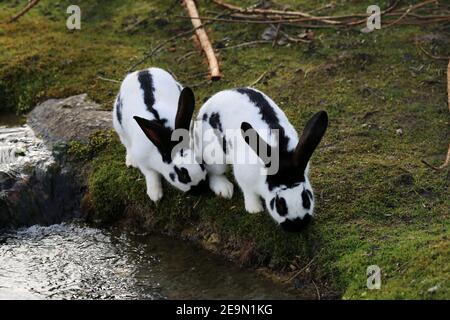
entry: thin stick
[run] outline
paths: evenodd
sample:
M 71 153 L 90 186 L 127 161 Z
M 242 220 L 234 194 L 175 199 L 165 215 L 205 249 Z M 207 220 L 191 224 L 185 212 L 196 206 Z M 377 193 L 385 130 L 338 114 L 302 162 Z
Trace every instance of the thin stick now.
M 448 102 L 449 112 L 450 110 L 450 58 L 449 61 L 447 71 L 447 81 L 448 97 Z
M 250 84 L 250 87 L 252 87 L 259 83 L 265 76 L 268 72 L 268 70 L 264 72 L 263 72 L 254 82 Z
M 434 59 L 439 60 L 450 60 L 450 57 L 442 56 L 438 56 L 434 55 L 427 51 L 421 46 L 419 44 L 419 48 L 428 56 Z M 450 96 L 449 98 L 449 107 L 450 105 Z M 448 89 L 450 92 L 450 87 Z
M 229 4 L 221 0 L 213 0 L 213 2 L 217 4 L 230 10 L 236 11 L 241 13 L 245 13 L 268 14 L 274 14 L 288 16 L 296 16 L 305 17 L 321 21 L 325 23 L 332 24 L 340 24 L 340 22 L 335 21 L 322 18 L 323 17 L 317 17 L 307 13 L 299 11 L 291 11 L 275 10 L 269 9 L 249 8 L 245 9 L 240 7 Z
M 277 44 L 279 36 L 280 28 L 281 28 L 281 24 L 279 24 L 281 23 L 277 24 L 276 29 L 276 33 L 273 40 L 272 47 L 275 47 L 276 43 Z M 273 28 L 273 25 L 272 26 Z
M 308 263 L 307 265 L 300 270 L 295 273 L 295 274 L 285 281 L 285 283 L 289 282 L 296 278 L 304 271 L 314 262 L 315 258 L 314 256 Z
M 218 62 L 214 52 L 213 48 L 206 32 L 202 24 L 201 20 L 192 18 L 195 17 L 200 17 L 194 0 L 184 0 L 184 4 L 191 19 L 192 24 L 196 30 L 196 34 L 202 48 L 207 58 L 210 70 L 211 80 L 220 80 L 221 76 Z
M 7 22 L 10 23 L 17 21 L 20 17 L 21 17 L 24 15 L 36 5 L 38 4 L 40 0 L 33 0 L 28 3 L 28 4 L 24 9 L 14 16 Z
M 427 5 L 431 3 L 435 3 L 438 1 L 436 0 L 429 0 L 417 4 L 415 5 L 410 5 L 408 9 L 396 20 L 393 22 L 389 23 L 389 24 L 384 26 L 384 28 L 392 26 L 396 24 L 401 20 L 407 16 L 410 12 L 420 8 Z
M 271 43 L 271 41 L 267 40 L 254 40 L 256 41 L 252 41 L 246 42 L 231 46 L 228 47 L 218 48 L 215 50 L 225 50 L 238 48 L 247 46 L 251 46 L 259 44 L 267 43 Z
M 450 161 L 450 143 L 449 146 L 446 158 L 443 164 L 439 167 L 437 168 L 442 169 L 445 167 L 449 165 Z
M 97 78 L 99 78 L 101 80 L 109 82 L 117 83 L 121 83 L 120 81 L 113 79 L 106 78 L 101 76 L 97 76 Z
M 321 296 L 318 288 L 313 279 L 312 282 L 316 290 L 317 296 L 319 301 L 320 299 L 321 301 Z
M 450 59 L 449 62 L 447 72 L 447 80 L 448 98 L 448 102 L 449 112 L 450 110 Z M 441 169 L 447 166 L 450 162 L 450 143 L 449 146 L 445 162 L 438 168 Z
M 427 162 L 426 160 L 422 159 L 421 162 L 431 169 L 437 171 L 439 171 L 439 168 L 432 165 Z

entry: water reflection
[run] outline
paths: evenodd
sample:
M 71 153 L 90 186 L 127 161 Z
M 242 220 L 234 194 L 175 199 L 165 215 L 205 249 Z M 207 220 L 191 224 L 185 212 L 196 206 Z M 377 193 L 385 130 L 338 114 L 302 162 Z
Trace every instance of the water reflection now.
M 75 224 L 61 224 L 47 227 L 35 226 L 10 233 L 0 235 L 0 299 L 186 299 L 246 299 L 269 298 L 286 299 L 299 298 L 283 288 L 249 271 L 243 270 L 228 262 L 184 242 L 162 237 L 124 234 L 113 230 L 104 231 Z

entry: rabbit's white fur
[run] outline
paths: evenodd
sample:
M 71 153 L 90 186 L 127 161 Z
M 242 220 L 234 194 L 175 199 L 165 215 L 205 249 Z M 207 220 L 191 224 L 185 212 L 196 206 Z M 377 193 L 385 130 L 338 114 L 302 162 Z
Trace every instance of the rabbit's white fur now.
M 241 134 L 235 135 L 233 139 L 227 136 L 227 131 L 240 132 L 242 124 L 246 122 L 266 141 L 273 147 L 277 143 L 274 135 L 270 133 L 270 128 L 284 130 L 286 152 L 290 155 L 295 152 L 299 139 L 296 131 L 289 121 L 284 113 L 268 96 L 253 88 L 242 88 L 222 91 L 214 95 L 201 107 L 195 123 L 194 133 L 196 138 L 195 147 L 197 157 L 202 156 L 208 172 L 210 188 L 218 195 L 227 198 L 231 198 L 233 193 L 233 184 L 224 176 L 228 165 L 216 163 L 225 156 L 227 163 L 232 163 L 235 180 L 243 192 L 246 210 L 252 214 L 264 210 L 260 200 L 263 199 L 270 214 L 275 221 L 289 231 L 297 231 L 303 228 L 313 215 L 314 205 L 313 191 L 308 178 L 308 158 L 298 173 L 296 167 L 290 172 L 282 172 L 277 181 L 268 180 L 264 163 L 245 141 Z M 249 157 L 245 163 L 235 163 L 236 152 L 243 152 Z M 205 133 L 212 129 L 216 129 L 215 140 Z M 216 153 L 205 152 L 211 144 L 215 144 Z M 292 176 L 284 180 L 283 175 L 287 174 Z M 221 148 L 224 140 L 227 147 Z
M 168 72 L 158 68 L 151 68 L 128 74 L 122 83 L 119 94 L 114 105 L 113 116 L 113 125 L 126 149 L 126 165 L 137 167 L 145 176 L 148 196 L 155 202 L 161 199 L 163 192 L 160 179 L 160 174 L 172 185 L 185 192 L 196 186 L 206 179 L 206 172 L 202 166 L 189 160 L 193 158 L 193 151 L 189 149 L 179 152 L 169 161 L 164 161 L 161 152 L 144 133 L 144 128 L 139 126 L 134 117 L 138 117 L 162 124 L 166 128 L 174 130 L 179 100 L 182 87 Z

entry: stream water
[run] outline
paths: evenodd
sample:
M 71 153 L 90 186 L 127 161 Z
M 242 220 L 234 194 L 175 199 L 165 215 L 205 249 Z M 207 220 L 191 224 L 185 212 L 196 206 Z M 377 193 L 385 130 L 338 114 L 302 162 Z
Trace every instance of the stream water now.
M 166 237 L 128 234 L 114 230 L 101 230 L 85 226 L 79 223 L 64 223 L 47 227 L 36 226 L 0 234 L 0 299 L 203 299 L 288 299 L 299 298 L 284 287 L 248 270 L 242 269 L 193 245 Z

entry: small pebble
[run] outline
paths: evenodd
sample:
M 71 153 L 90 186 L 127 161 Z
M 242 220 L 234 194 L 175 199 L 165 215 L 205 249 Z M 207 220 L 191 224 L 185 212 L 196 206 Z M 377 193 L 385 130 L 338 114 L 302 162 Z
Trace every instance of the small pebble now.
M 399 135 L 403 135 L 403 130 L 400 128 L 396 130 L 396 134 Z

